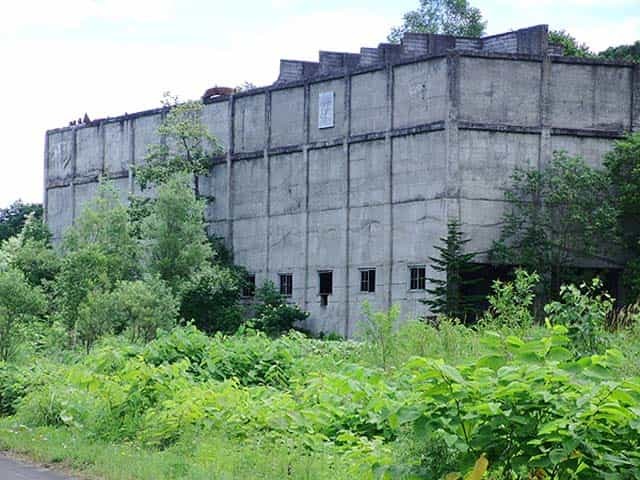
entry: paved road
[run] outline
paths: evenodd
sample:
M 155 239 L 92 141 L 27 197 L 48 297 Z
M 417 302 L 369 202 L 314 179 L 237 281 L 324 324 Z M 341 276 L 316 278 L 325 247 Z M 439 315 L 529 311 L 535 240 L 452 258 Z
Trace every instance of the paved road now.
M 18 460 L 8 457 L 5 453 L 0 453 L 0 480 L 74 480 L 70 477 L 64 476 L 61 474 L 53 472 L 43 467 L 33 466 Z

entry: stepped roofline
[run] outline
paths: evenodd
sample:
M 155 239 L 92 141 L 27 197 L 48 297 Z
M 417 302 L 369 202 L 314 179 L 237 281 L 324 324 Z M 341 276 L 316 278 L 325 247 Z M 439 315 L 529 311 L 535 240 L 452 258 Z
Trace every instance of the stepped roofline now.
M 381 43 L 376 48 L 362 47 L 359 53 L 319 51 L 319 62 L 288 60 L 281 60 L 279 76 L 274 85 L 278 85 L 312 79 L 325 76 L 348 73 L 357 69 L 388 64 L 424 56 L 441 55 L 451 50 L 480 52 L 537 55 L 563 55 L 563 47 L 548 43 L 548 25 L 538 25 L 495 35 L 476 38 L 424 33 L 406 33 L 399 44 Z

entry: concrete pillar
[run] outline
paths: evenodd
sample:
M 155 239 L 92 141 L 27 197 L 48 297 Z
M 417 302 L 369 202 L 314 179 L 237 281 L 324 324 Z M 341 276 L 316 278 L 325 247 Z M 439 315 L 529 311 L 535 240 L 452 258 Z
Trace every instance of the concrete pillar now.
M 128 182 L 129 194 L 133 195 L 135 191 L 134 178 L 134 172 L 133 172 L 135 164 L 135 122 L 133 118 L 130 118 L 127 123 L 128 125 Z
M 351 76 L 347 73 L 344 80 L 345 84 L 344 107 L 344 117 L 345 133 L 343 141 L 343 150 L 346 157 L 346 179 L 345 177 L 346 186 L 345 190 L 346 194 L 345 204 L 346 208 L 345 243 L 345 263 L 346 267 L 345 276 L 345 299 L 346 305 L 345 314 L 344 337 L 349 338 L 350 320 L 350 289 L 351 285 L 350 276 L 350 222 L 351 218 L 350 211 L 350 148 L 349 141 L 351 133 Z
M 73 127 L 72 134 L 71 165 L 72 163 L 71 176 L 71 201 L 72 221 L 72 225 L 75 225 L 76 213 L 76 188 L 75 183 L 77 168 L 77 127 Z
M 48 211 L 48 181 L 49 173 L 48 175 L 49 155 L 49 134 L 45 132 L 44 151 L 44 167 L 43 188 L 44 186 L 43 195 L 43 220 L 47 225 Z
M 446 219 L 447 223 L 451 216 L 461 219 L 461 204 L 460 200 L 461 190 L 461 174 L 459 166 L 459 143 L 458 139 L 459 133 L 458 123 L 460 95 L 460 77 L 459 73 L 460 55 L 454 52 L 447 55 L 447 102 L 445 124 L 445 144 L 446 166 L 445 195 L 446 199 L 455 199 L 455 212 L 450 212 L 449 203 L 448 201 L 445 207 Z
M 100 145 L 101 169 L 101 175 L 104 175 L 108 173 L 106 170 L 106 129 L 103 121 L 100 121 L 97 127 L 100 140 Z
M 271 238 L 270 234 L 271 218 L 271 197 L 270 193 L 271 189 L 271 163 L 269 153 L 271 142 L 271 107 L 272 95 L 270 90 L 265 93 L 265 120 L 263 157 L 265 161 L 266 171 L 266 224 L 265 247 L 265 274 L 268 279 L 269 277 L 270 249 L 270 242 Z
M 540 124 L 541 130 L 539 144 L 539 152 L 537 169 L 541 170 L 551 161 L 553 152 L 551 136 L 551 86 L 552 64 L 552 59 L 550 55 L 545 55 L 541 64 L 541 78 L 539 108 Z
M 634 133 L 640 131 L 640 65 L 636 64 L 633 68 L 632 81 L 632 104 L 631 125 L 631 129 Z
M 309 293 L 308 295 L 310 277 L 309 268 L 309 145 L 309 129 L 310 121 L 309 117 L 310 113 L 310 87 L 309 83 L 305 83 L 304 88 L 303 117 L 303 159 L 305 167 L 305 188 L 304 192 L 305 198 L 304 243 L 304 310 L 309 311 Z
M 227 248 L 233 250 L 233 217 L 232 194 L 232 190 L 233 186 L 232 181 L 232 158 L 234 147 L 234 127 L 235 105 L 235 96 L 231 95 L 229 98 L 228 109 L 229 121 L 228 144 L 226 156 L 227 176 L 227 193 L 226 232 L 225 236 L 227 244 Z
M 386 101 L 385 99 L 387 123 L 385 136 L 386 166 L 386 172 L 388 183 L 387 213 L 388 217 L 388 246 L 387 281 L 387 300 L 386 305 L 389 310 L 393 303 L 393 278 L 394 250 L 393 233 L 394 227 L 393 196 L 393 142 L 391 134 L 393 129 L 394 120 L 393 116 L 394 108 L 394 69 L 392 65 L 388 64 L 386 68 L 387 79 L 386 90 Z

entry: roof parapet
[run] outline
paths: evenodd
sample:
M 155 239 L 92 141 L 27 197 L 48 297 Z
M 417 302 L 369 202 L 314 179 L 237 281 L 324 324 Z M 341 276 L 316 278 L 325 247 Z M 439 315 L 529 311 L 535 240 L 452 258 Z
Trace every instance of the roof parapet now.
M 440 55 L 453 50 L 535 55 L 562 55 L 561 51 L 555 46 L 550 46 L 548 40 L 548 25 L 537 25 L 530 27 L 481 38 L 463 37 L 426 33 L 405 33 L 400 44 L 382 43 L 376 48 L 362 47 L 359 54 L 355 53 L 319 51 L 319 62 L 312 62 L 289 60 L 280 60 L 280 73 L 275 85 L 312 79 L 316 77 L 347 73 L 359 68 L 383 65 L 427 55 Z

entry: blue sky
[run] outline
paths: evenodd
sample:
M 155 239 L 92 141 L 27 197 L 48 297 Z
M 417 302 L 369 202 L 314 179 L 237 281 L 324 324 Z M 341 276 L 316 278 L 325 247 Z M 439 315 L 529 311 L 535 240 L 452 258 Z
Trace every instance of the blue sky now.
M 183 98 L 197 98 L 206 88 L 215 84 L 233 86 L 249 81 L 258 85 L 270 84 L 277 77 L 279 58 L 316 60 L 318 49 L 357 52 L 361 46 L 375 46 L 384 40 L 390 28 L 400 23 L 402 14 L 418 5 L 418 0 L 261 0 L 207 0 L 5 0 L 0 17 L 0 90 L 3 94 L 0 130 L 0 208 L 20 197 L 26 201 L 41 201 L 44 134 L 46 129 L 63 126 L 87 112 L 93 118 L 112 116 L 158 106 L 163 92 L 169 90 Z M 471 2 L 482 11 L 491 34 L 541 23 L 567 30 L 596 50 L 640 39 L 640 0 L 488 0 Z

